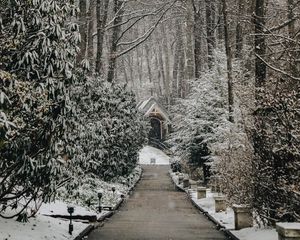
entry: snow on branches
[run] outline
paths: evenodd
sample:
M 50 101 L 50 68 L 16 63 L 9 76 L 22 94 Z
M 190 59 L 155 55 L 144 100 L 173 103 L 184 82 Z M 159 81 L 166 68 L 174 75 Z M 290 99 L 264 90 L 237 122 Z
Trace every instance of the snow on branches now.
M 40 1 L 2 1 L 0 7 L 1 11 L 0 56 L 1 104 L 1 140 L 0 153 L 1 157 L 0 168 L 0 198 L 1 204 L 0 215 L 9 218 L 19 215 L 21 220 L 35 214 L 41 202 L 49 202 L 55 195 L 56 189 L 70 178 L 65 172 L 68 167 L 66 148 L 65 150 L 60 137 L 66 126 L 66 114 L 69 102 L 68 87 L 73 76 L 72 69 L 76 54 L 79 37 L 78 28 L 76 24 L 66 21 L 76 15 L 77 10 L 71 1 Z M 31 208 L 28 214 L 27 208 Z
M 144 121 L 136 109 L 135 96 L 124 87 L 115 83 L 111 84 L 103 83 L 101 79 L 93 78 L 86 79 L 83 75 L 81 70 L 75 69 L 76 56 L 80 39 L 79 28 L 72 20 L 76 17 L 77 9 L 72 0 L 62 1 L 34 0 L 36 1 L 0 1 L 0 8 L 0 151 L 0 217 L 11 218 L 18 216 L 19 221 L 26 221 L 28 217 L 35 215 L 38 209 L 42 203 L 54 200 L 58 189 L 64 185 L 68 190 L 77 187 L 85 174 L 92 174 L 96 177 L 105 180 L 120 176 L 128 176 L 137 164 L 137 155 L 139 150 L 145 142 L 148 130 Z
M 230 202 L 241 203 L 249 203 L 252 199 L 251 174 L 252 147 L 250 142 L 244 129 L 245 124 L 241 116 L 241 106 L 236 103 L 234 111 L 235 124 L 228 121 L 227 98 L 227 88 L 226 69 L 224 55 L 223 51 L 216 51 L 217 57 L 217 61 L 212 69 L 203 73 L 200 78 L 190 83 L 191 87 L 190 93 L 186 99 L 180 99 L 177 104 L 173 107 L 174 117 L 174 132 L 171 137 L 170 142 L 174 147 L 176 152 L 182 160 L 187 163 L 188 169 L 193 171 L 202 168 L 201 174 L 205 183 L 213 176 L 215 179 L 219 179 L 218 184 L 222 192 L 226 194 Z M 238 94 L 236 102 L 240 98 Z

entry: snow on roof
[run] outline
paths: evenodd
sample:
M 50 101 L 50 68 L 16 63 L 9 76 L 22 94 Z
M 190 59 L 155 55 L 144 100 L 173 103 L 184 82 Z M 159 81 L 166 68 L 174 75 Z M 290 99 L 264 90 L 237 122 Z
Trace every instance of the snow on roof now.
M 140 110 L 143 110 L 147 104 L 151 99 L 150 97 L 149 99 L 142 102 L 139 107 Z
M 142 102 L 137 106 L 139 111 L 141 111 L 145 116 L 149 116 L 149 115 L 155 108 L 166 120 L 166 121 L 170 122 L 170 119 L 166 110 L 154 97 L 150 97 L 150 98 Z

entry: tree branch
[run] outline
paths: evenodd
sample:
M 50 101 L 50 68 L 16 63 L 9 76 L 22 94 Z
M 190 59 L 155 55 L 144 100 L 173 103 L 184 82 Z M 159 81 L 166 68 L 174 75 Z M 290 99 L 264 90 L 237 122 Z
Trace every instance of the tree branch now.
M 174 5 L 178 0 L 175 0 L 162 14 L 158 20 L 156 22 L 149 30 L 149 31 L 144 34 L 143 36 L 138 39 L 139 40 L 136 44 L 121 52 L 115 55 L 114 57 L 117 58 L 124 55 L 125 54 L 129 52 L 133 49 L 135 48 L 147 40 L 151 35 L 156 28 L 159 23 L 160 23 L 162 19 L 165 15 Z M 136 40 L 135 40 L 130 43 L 132 43 L 136 42 Z
M 261 57 L 259 55 L 255 54 L 257 58 L 259 58 L 265 65 L 266 63 L 266 66 L 273 70 L 282 74 L 292 79 L 296 80 L 300 80 L 300 78 L 298 78 L 294 76 L 293 76 L 286 72 L 282 70 L 272 66 L 268 63 Z

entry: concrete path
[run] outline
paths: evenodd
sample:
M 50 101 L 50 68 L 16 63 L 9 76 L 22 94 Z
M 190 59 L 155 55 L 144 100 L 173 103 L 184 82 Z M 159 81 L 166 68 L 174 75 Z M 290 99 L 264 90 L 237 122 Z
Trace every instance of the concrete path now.
M 179 192 L 175 190 L 170 178 L 168 175 L 169 166 L 155 166 L 143 165 L 144 172 L 143 176 L 134 193 L 113 217 L 106 222 L 103 227 L 97 229 L 90 234 L 87 240 L 197 240 L 210 240 L 227 239 L 222 233 L 215 229 L 214 225 L 208 220 L 192 206 L 185 193 Z

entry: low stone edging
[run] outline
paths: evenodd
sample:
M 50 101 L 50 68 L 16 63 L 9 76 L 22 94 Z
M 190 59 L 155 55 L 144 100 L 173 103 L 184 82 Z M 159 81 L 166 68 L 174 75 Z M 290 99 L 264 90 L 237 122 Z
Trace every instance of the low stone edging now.
M 86 236 L 93 230 L 94 230 L 95 226 L 93 224 L 89 224 L 78 236 L 73 239 L 76 240 L 82 240 L 82 238 Z
M 183 192 L 185 192 L 189 199 L 193 205 L 195 207 L 205 216 L 212 222 L 216 225 L 217 229 L 225 233 L 229 239 L 236 240 L 241 240 L 235 236 L 231 231 L 227 229 L 212 216 L 200 206 L 194 201 L 189 193 L 188 189 L 186 189 L 179 185 L 172 176 L 171 174 L 171 170 L 170 169 L 169 174 L 175 186 L 176 190 Z
M 102 222 L 106 219 L 112 217 L 115 212 L 115 211 L 119 209 L 123 203 L 125 198 L 121 198 L 115 206 L 114 206 L 112 211 L 108 211 L 106 214 L 102 215 L 98 218 L 96 222 Z M 78 236 L 73 239 L 75 240 L 81 240 L 97 227 L 93 224 L 89 224 L 86 229 L 83 230 Z M 140 181 L 143 174 L 143 170 L 142 170 L 140 175 L 138 179 L 135 183 L 128 191 L 127 196 L 130 196 L 132 192 L 136 186 Z

